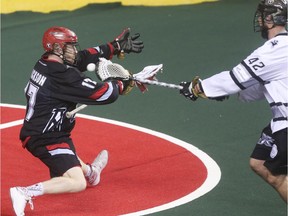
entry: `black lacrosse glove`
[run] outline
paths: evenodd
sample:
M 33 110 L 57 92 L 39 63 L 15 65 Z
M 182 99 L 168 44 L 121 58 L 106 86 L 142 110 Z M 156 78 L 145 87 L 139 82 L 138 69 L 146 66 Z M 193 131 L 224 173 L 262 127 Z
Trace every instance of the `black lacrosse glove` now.
M 193 88 L 196 84 L 197 83 L 199 82 L 199 78 L 195 77 L 192 82 L 181 82 L 180 85 L 183 86 L 183 89 L 180 90 L 180 94 L 181 94 L 187 98 L 188 99 L 193 100 L 191 101 L 195 101 L 199 98 L 198 97 L 204 98 L 208 98 L 202 94 L 204 93 L 199 93 L 197 94 Z M 208 97 L 209 99 L 218 101 L 222 102 L 222 101 L 230 99 L 229 98 L 229 96 L 220 96 L 218 97 Z
M 119 93 L 122 95 L 126 95 L 130 93 L 135 85 L 135 81 L 130 79 L 121 79 L 118 81 L 121 81 L 123 85 L 122 88 L 123 86 L 122 92 Z
M 139 40 L 135 40 L 137 39 L 141 36 L 139 35 L 141 34 L 137 33 L 132 36 L 130 36 L 130 28 L 126 28 L 128 29 L 124 29 L 122 33 L 114 39 L 115 40 L 110 43 L 113 45 L 114 49 L 114 55 L 118 55 L 122 52 L 127 53 L 133 52 L 136 53 L 140 53 L 144 47 L 143 42 Z
M 191 101 L 196 101 L 198 99 L 198 95 L 194 94 L 192 90 L 192 82 L 181 82 L 180 85 L 181 86 L 184 88 L 180 90 L 180 94 L 187 98 L 188 99 L 193 100 Z

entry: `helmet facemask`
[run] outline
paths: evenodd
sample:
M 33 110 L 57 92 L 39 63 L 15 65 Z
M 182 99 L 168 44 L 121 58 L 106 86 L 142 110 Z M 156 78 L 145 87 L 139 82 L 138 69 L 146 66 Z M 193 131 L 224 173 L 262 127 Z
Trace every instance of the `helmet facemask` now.
M 287 4 L 286 0 L 262 0 L 257 9 L 255 13 L 254 20 L 254 32 L 261 32 L 261 34 L 264 39 L 268 39 L 268 31 L 276 26 L 285 26 L 287 22 Z M 271 27 L 268 27 L 267 23 L 268 24 L 272 24 Z
M 77 56 L 78 50 L 80 50 L 79 45 L 78 43 L 64 43 L 60 44 L 56 43 L 53 46 L 53 50 L 49 53 L 56 55 L 62 59 L 64 63 L 65 64 L 73 66 L 76 66 L 77 64 L 78 57 Z
M 80 51 L 79 44 L 77 43 L 65 43 L 65 44 L 62 50 L 63 50 L 63 59 L 64 63 L 69 65 L 76 66 L 77 64 L 78 59 L 77 55 L 79 49 Z

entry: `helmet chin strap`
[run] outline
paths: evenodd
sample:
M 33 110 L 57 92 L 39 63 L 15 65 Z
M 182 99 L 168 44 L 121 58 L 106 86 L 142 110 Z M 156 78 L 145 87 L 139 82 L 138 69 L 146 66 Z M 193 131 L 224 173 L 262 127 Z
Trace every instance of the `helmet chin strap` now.
M 62 49 L 57 45 L 58 46 L 49 53 L 55 55 L 60 58 L 64 61 L 64 50 Z M 62 50 L 61 51 L 61 52 L 58 51 Z M 63 54 L 61 54 L 62 51 Z
M 63 58 L 62 59 L 65 64 L 72 66 L 76 66 L 77 60 L 77 56 L 75 56 L 75 59 L 74 57 L 73 62 L 67 61 L 66 56 L 65 58 L 65 53 L 64 51 Z
M 64 48 L 59 48 L 58 46 L 58 48 L 52 51 L 51 54 L 55 55 L 62 59 L 63 63 L 71 66 L 76 66 L 77 60 L 77 54 L 74 58 L 73 60 L 70 56 L 71 61 L 68 61 L 67 58 L 67 53 L 68 53 L 68 60 L 69 58 L 69 53 L 70 52 L 66 52 L 66 49 Z
M 55 52 L 51 52 L 51 54 L 55 55 L 62 59 L 64 62 L 64 56 L 61 54 Z
M 67 60 L 65 57 L 65 53 L 63 50 L 63 54 L 60 54 L 56 52 L 51 52 L 51 54 L 55 55 L 62 59 L 64 63 L 68 65 L 75 66 L 75 62 L 76 60 L 75 58 L 73 63 L 72 63 L 68 61 Z

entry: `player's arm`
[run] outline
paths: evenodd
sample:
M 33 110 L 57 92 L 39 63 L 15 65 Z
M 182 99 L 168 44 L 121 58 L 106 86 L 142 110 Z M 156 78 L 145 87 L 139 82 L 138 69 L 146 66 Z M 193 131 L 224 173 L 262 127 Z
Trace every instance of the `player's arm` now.
M 225 89 L 223 86 L 223 77 L 220 78 L 220 75 L 214 75 L 212 80 L 212 77 L 202 81 L 199 77 L 200 76 L 196 76 L 191 82 L 182 82 L 179 84 L 183 87 L 180 91 L 180 94 L 193 101 L 195 101 L 200 97 L 206 99 L 213 99 L 218 101 L 222 101 L 226 99 L 228 99 L 229 96 L 232 92 L 226 82 L 225 86 L 226 85 Z M 208 89 L 207 87 L 206 89 L 207 85 L 208 83 Z
M 230 71 L 224 71 L 220 73 L 214 75 L 201 81 L 200 79 L 195 79 L 191 82 L 182 82 L 183 89 L 179 92 L 186 97 L 194 101 L 200 96 L 204 98 L 214 99 L 220 101 L 227 99 L 229 95 L 235 94 L 257 84 L 264 84 L 265 81 L 260 76 L 265 68 L 266 63 L 263 62 L 257 53 L 253 53 L 250 55 Z
M 119 95 L 123 95 L 128 93 L 128 91 L 130 91 L 129 87 L 129 83 L 119 80 L 113 80 L 105 82 L 97 82 L 87 79 L 86 79 L 82 82 L 88 82 L 90 86 L 84 90 L 85 86 L 83 89 L 80 94 L 81 94 L 80 97 L 77 102 L 80 103 L 89 105 L 90 104 L 94 104 L 98 105 L 103 104 L 109 104 L 115 102 L 118 98 Z M 92 89 L 93 84 L 96 86 Z
M 93 63 L 96 64 L 99 62 L 99 58 L 103 57 L 107 59 L 111 59 L 113 56 L 114 49 L 112 45 L 109 43 L 95 47 L 88 48 L 84 50 L 79 51 L 77 55 L 77 68 L 82 72 L 86 71 L 87 70 L 87 66 L 89 63 Z
M 124 81 L 119 80 L 115 80 L 104 82 L 97 82 L 93 80 L 86 76 L 75 68 L 68 68 L 62 75 L 61 83 L 55 85 L 53 92 L 55 92 L 54 96 L 62 99 L 68 101 L 80 103 L 85 104 L 106 104 L 113 103 L 118 97 L 120 95 L 126 94 L 129 86 L 129 84 Z M 63 78 L 65 75 L 65 79 Z M 65 82 L 62 80 L 66 80 Z

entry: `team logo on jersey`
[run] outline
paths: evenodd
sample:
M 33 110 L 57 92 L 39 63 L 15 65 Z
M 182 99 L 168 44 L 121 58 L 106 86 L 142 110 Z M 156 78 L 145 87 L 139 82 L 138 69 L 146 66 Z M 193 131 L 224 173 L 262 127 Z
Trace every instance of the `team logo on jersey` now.
M 272 147 L 273 142 L 274 144 L 274 139 L 268 135 L 264 133 L 263 133 L 259 140 L 258 140 L 257 144 L 262 145 L 264 145 L 268 147 Z
M 278 44 L 278 40 L 273 40 L 275 41 L 271 41 L 273 47 L 277 45 Z
M 52 114 L 51 117 L 45 127 L 43 131 L 43 133 L 47 132 L 48 131 L 61 131 L 61 127 L 63 122 L 64 115 L 67 109 L 64 107 L 60 108 L 55 108 L 52 110 Z

